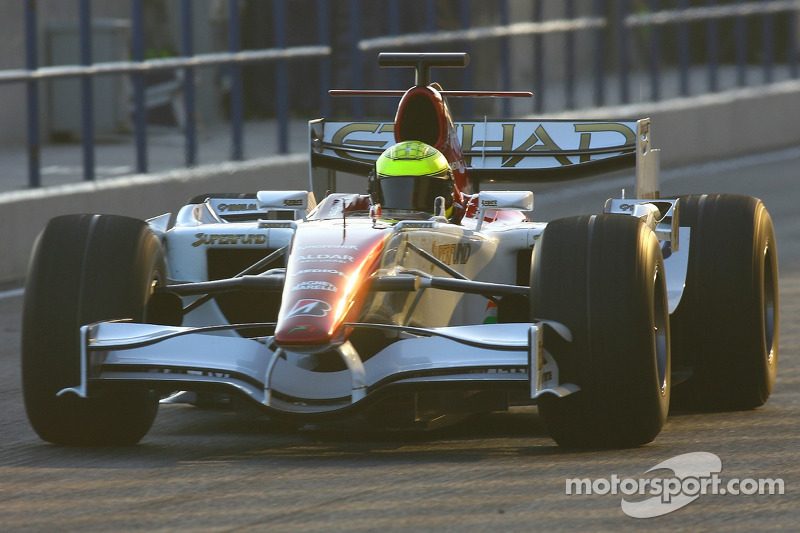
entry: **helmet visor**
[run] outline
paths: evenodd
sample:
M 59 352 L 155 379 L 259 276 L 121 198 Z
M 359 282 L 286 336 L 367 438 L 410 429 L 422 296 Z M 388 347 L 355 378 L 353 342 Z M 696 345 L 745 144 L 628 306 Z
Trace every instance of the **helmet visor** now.
M 420 211 L 427 213 L 434 213 L 435 199 L 440 196 L 444 198 L 446 207 L 452 203 L 452 184 L 451 180 L 438 177 L 422 176 L 387 176 L 379 179 L 383 207 L 390 209 Z

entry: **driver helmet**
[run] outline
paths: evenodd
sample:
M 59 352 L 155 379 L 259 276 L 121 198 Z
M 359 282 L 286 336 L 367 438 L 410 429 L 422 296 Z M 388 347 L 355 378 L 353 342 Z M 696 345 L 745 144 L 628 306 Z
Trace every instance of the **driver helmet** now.
M 437 149 L 420 141 L 404 141 L 390 147 L 381 154 L 376 162 L 370 191 L 374 202 L 387 209 L 414 211 L 434 214 L 434 206 L 437 197 L 443 197 L 446 217 L 450 215 L 453 202 L 454 187 L 453 173 L 445 156 Z

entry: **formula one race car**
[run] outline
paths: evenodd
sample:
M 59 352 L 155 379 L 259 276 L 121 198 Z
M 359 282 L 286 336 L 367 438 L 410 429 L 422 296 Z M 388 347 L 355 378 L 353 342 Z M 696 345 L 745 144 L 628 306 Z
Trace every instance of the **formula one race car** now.
M 107 215 L 71 215 L 51 219 L 36 242 L 25 290 L 22 357 L 24 399 L 30 422 L 42 439 L 60 444 L 123 445 L 139 442 L 152 425 L 160 400 L 183 390 L 179 397 L 243 400 L 271 415 L 302 423 L 362 423 L 371 428 L 430 428 L 474 414 L 534 404 L 558 444 L 571 447 L 626 447 L 651 442 L 660 432 L 672 401 L 685 408 L 722 409 L 753 408 L 766 402 L 775 381 L 778 353 L 778 278 L 776 244 L 771 218 L 759 199 L 728 195 L 697 195 L 668 199 L 658 197 L 658 151 L 650 148 L 650 121 L 503 121 L 453 122 L 446 98 L 522 95 L 515 93 L 445 91 L 430 79 L 431 68 L 467 66 L 467 54 L 380 54 L 381 66 L 415 68 L 417 80 L 408 91 L 332 91 L 338 95 L 401 97 L 394 122 L 310 122 L 310 191 L 260 191 L 254 194 L 204 194 L 193 199 L 172 218 L 169 214 L 146 221 Z M 602 213 L 539 223 L 531 221 L 532 191 L 478 191 L 482 180 L 527 183 L 575 178 L 635 166 L 635 198 L 608 199 Z M 361 192 L 337 193 L 337 172 L 362 177 Z

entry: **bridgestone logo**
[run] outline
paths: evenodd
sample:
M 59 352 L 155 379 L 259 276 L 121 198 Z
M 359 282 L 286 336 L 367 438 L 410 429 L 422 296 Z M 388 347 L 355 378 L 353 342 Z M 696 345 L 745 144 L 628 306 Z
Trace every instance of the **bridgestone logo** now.
M 288 313 L 287 318 L 290 318 L 298 316 L 307 316 L 322 317 L 326 316 L 331 307 L 328 303 L 314 299 L 302 299 L 296 302 L 296 303 Z

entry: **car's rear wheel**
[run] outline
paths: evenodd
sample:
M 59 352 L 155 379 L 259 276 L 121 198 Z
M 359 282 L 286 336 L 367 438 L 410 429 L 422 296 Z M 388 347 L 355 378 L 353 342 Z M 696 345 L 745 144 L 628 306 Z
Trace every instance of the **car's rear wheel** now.
M 68 215 L 52 219 L 37 239 L 29 268 L 25 291 L 22 331 L 22 381 L 25 406 L 31 425 L 41 438 L 52 443 L 72 445 L 128 445 L 137 443 L 152 426 L 158 407 L 158 397 L 151 391 L 131 386 L 118 386 L 96 391 L 88 398 L 81 398 L 71 393 L 56 396 L 62 389 L 80 385 L 80 353 L 79 330 L 81 325 L 105 319 L 131 319 L 141 322 L 145 320 L 147 303 L 154 287 L 165 282 L 166 272 L 161 243 L 143 221 L 125 217 L 106 215 Z
M 764 404 L 772 391 L 777 371 L 779 323 L 778 259 L 773 225 L 769 214 L 761 201 L 753 197 L 734 195 L 689 195 L 681 198 L 679 204 L 680 224 L 691 228 L 689 260 L 685 289 L 678 307 L 672 316 L 672 345 L 676 363 L 692 369 L 692 376 L 685 382 L 675 386 L 674 395 L 677 405 L 682 408 L 731 410 L 753 408 Z
M 548 393 L 539 398 L 539 411 L 550 434 L 559 445 L 570 447 L 627 447 L 648 443 L 658 435 L 666 419 L 670 398 L 670 360 L 669 321 L 662 254 L 655 234 L 638 219 L 620 215 L 595 215 L 560 219 L 549 223 L 535 245 L 531 271 L 531 314 L 533 319 L 547 319 L 561 322 L 571 330 L 572 341 L 558 359 L 560 380 L 578 385 L 580 390 L 562 399 Z

